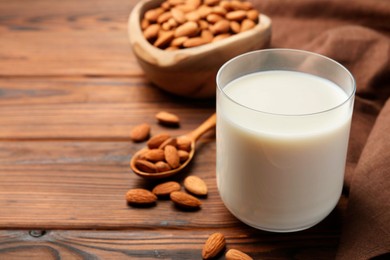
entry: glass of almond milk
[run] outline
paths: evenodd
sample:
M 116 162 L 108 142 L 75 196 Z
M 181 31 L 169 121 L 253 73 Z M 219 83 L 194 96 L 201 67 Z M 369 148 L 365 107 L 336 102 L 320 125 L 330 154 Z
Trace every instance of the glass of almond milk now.
M 223 65 L 217 75 L 217 162 L 216 169 L 218 190 L 225 205 L 231 213 L 243 222 L 258 229 L 276 232 L 289 232 L 307 229 L 324 219 L 335 207 L 341 195 L 355 91 L 356 87 L 354 79 L 350 72 L 340 64 L 333 60 L 321 55 L 304 51 L 288 49 L 267 49 L 244 54 L 234 58 Z

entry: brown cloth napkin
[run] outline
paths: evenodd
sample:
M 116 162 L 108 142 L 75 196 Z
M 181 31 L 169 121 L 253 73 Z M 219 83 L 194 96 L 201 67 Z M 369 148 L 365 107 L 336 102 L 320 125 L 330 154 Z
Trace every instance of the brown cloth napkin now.
M 337 259 L 371 259 L 375 257 L 390 257 L 390 208 L 390 37 L 390 0 L 254 0 L 254 5 L 263 13 L 271 17 L 273 24 L 271 44 L 271 48 L 292 48 L 306 50 L 322 54 L 339 62 L 348 68 L 356 79 L 357 87 L 350 139 L 345 179 L 345 192 L 348 197 L 348 205 L 346 217 L 343 221 L 343 229 L 337 254 Z

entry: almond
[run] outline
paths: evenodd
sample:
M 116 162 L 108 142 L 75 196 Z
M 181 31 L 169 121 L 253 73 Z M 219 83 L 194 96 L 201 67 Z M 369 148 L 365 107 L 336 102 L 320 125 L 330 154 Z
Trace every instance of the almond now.
M 247 18 L 252 20 L 256 22 L 257 22 L 259 17 L 259 12 L 255 9 L 251 9 L 253 10 L 249 10 L 247 13 Z
M 215 37 L 214 38 L 212 41 L 212 42 L 216 42 L 222 40 L 231 36 L 229 33 L 224 33 L 226 34 L 220 34 Z
M 225 245 L 225 238 L 223 234 L 221 233 L 212 233 L 208 238 L 203 247 L 202 254 L 203 259 L 210 259 L 216 256 L 224 249 Z
M 211 8 L 208 6 L 203 5 L 201 6 L 196 10 L 201 18 L 204 18 L 208 16 L 211 12 Z
M 165 12 L 159 16 L 157 20 L 157 23 L 161 24 L 166 22 L 172 17 L 172 13 L 170 12 Z
M 207 41 L 208 43 L 212 41 L 214 37 L 211 31 L 207 29 L 206 31 L 206 29 L 201 32 L 201 37 Z
M 149 137 L 151 128 L 149 124 L 146 123 L 135 126 L 132 130 L 131 129 L 130 136 L 131 140 L 135 142 L 140 142 L 144 141 Z
M 142 159 L 145 159 L 149 161 L 154 162 L 163 161 L 165 157 L 164 151 L 160 149 L 151 149 L 142 154 Z
M 192 21 L 196 22 L 200 20 L 200 16 L 198 12 L 195 9 L 194 11 L 188 12 L 185 16 L 188 21 Z
M 256 24 L 253 20 L 247 19 L 246 19 L 242 21 L 241 28 L 241 32 L 247 31 L 251 29 L 256 26 Z
M 168 47 L 164 50 L 171 51 L 177 50 L 180 48 L 176 46 L 170 46 Z
M 238 11 L 233 11 L 226 14 L 226 19 L 233 21 L 240 21 L 244 19 L 245 17 L 246 19 L 246 11 L 242 10 L 236 10 Z
M 176 147 L 175 147 L 171 145 L 167 145 L 164 149 L 164 153 L 166 162 L 167 162 L 172 169 L 178 168 L 180 165 L 180 158 L 177 151 Z
M 163 183 L 156 185 L 152 191 L 155 195 L 160 196 L 166 196 L 175 191 L 180 191 L 181 187 L 180 184 L 174 181 L 171 181 Z
M 161 4 L 161 8 L 163 8 L 165 10 L 169 10 L 171 6 L 172 5 L 168 2 L 166 1 Z
M 168 22 L 166 22 L 162 24 L 161 27 L 163 31 L 169 31 L 174 27 Z M 164 32 L 162 32 L 160 30 L 159 35 L 160 35 Z M 165 46 L 167 43 L 164 43 Z M 167 42 L 169 42 L 168 40 Z M 162 44 L 161 46 L 163 46 Z M 173 38 L 174 40 L 174 37 Z
M 212 26 L 211 25 L 210 30 L 214 35 L 219 34 L 221 34 L 229 32 L 230 28 L 230 24 L 229 21 L 225 20 L 226 19 L 221 19 Z
M 219 3 L 219 6 L 223 7 L 224 9 L 228 11 L 233 10 L 233 8 L 231 4 L 231 1 L 223 0 Z
M 175 114 L 163 111 L 160 112 L 155 115 L 156 118 L 160 124 L 172 126 L 176 126 L 180 124 L 180 118 Z M 178 29 L 181 27 L 177 28 Z
M 232 0 L 231 2 L 231 6 L 233 10 L 245 10 L 246 6 L 244 6 L 242 2 L 238 0 Z
M 189 5 L 193 7 L 194 9 L 198 8 L 201 4 L 202 1 L 200 0 L 187 0 L 187 5 Z
M 175 204 L 176 205 L 183 208 L 192 209 L 199 208 L 201 205 L 201 201 L 193 196 L 190 195 L 184 192 L 179 191 L 175 191 L 170 194 L 170 198 Z
M 189 137 L 185 136 L 181 136 L 177 138 L 177 141 L 176 145 L 177 149 L 187 151 L 187 152 L 191 151 L 191 139 Z
M 208 30 L 209 24 L 207 21 L 203 20 L 199 20 L 198 23 L 201 30 Z
M 171 18 L 167 21 L 168 23 L 171 27 L 172 28 L 174 28 L 178 26 L 178 24 L 176 20 L 172 18 Z
M 148 141 L 147 144 L 148 148 L 151 149 L 157 148 L 165 141 L 170 138 L 170 135 L 165 133 L 161 133 L 151 137 Z
M 159 35 L 157 39 L 154 43 L 153 45 L 160 48 L 169 44 L 172 40 L 174 37 L 174 32 L 172 31 L 160 31 Z
M 208 189 L 206 183 L 200 178 L 196 176 L 189 176 L 185 178 L 184 183 L 184 187 L 191 193 L 195 195 L 203 196 L 207 195 L 208 191 Z
M 155 165 L 157 172 L 164 172 L 168 171 L 172 169 L 169 165 L 169 164 L 163 161 L 158 161 L 160 162 L 156 162 Z
M 162 8 L 158 8 L 154 9 L 151 9 L 145 12 L 145 13 L 144 17 L 148 20 L 154 22 L 156 22 L 158 18 L 164 11 L 164 9 Z
M 186 151 L 182 150 L 178 150 L 178 153 L 181 164 L 182 163 L 188 160 L 189 158 L 189 153 Z
M 141 28 L 142 30 L 146 30 L 150 25 L 150 23 L 147 19 L 143 18 L 145 19 L 142 19 L 141 24 Z
M 158 148 L 158 149 L 162 149 L 164 150 L 167 145 L 169 145 L 176 146 L 177 142 L 177 139 L 175 138 L 169 138 L 162 143 L 160 145 Z
M 211 11 L 211 13 L 212 13 L 224 16 L 225 14 L 226 16 L 227 10 L 221 6 L 214 6 Z
M 182 37 L 175 38 L 173 41 L 172 39 L 171 46 L 173 46 L 177 47 L 182 46 L 183 43 L 188 39 L 190 39 L 186 36 L 182 36 Z
M 242 9 L 247 11 L 253 9 L 254 9 L 254 7 L 252 3 L 247 1 L 244 2 L 243 0 L 241 3 L 241 7 Z
M 143 172 L 149 173 L 153 173 L 157 172 L 157 168 L 156 167 L 153 163 L 146 160 L 141 159 L 137 159 L 135 163 L 135 167 L 139 170 Z
M 241 27 L 240 23 L 239 23 L 236 21 L 231 21 L 230 23 L 230 27 L 231 31 L 233 31 L 235 33 L 239 33 L 241 31 Z
M 217 14 L 211 13 L 208 16 L 207 14 L 206 20 L 212 24 L 214 24 L 219 21 L 224 19 L 223 16 Z
M 173 8 L 171 11 L 172 17 L 180 24 L 182 24 L 186 22 L 186 18 L 185 17 L 184 12 L 177 8 Z
M 209 42 L 205 39 L 201 37 L 193 37 L 188 39 L 183 43 L 183 47 L 189 48 L 194 47 L 195 47 L 206 44 L 207 43 Z
M 194 6 L 190 5 L 188 3 L 186 4 L 178 5 L 175 7 L 185 13 L 191 12 L 192 11 L 196 9 Z
M 158 34 L 160 30 L 160 25 L 158 24 L 153 24 L 149 26 L 144 30 L 143 34 L 146 39 L 149 40 L 156 38 L 157 38 Z
M 234 249 L 230 249 L 225 255 L 226 260 L 253 260 L 253 258 L 246 254 L 238 250 Z
M 132 189 L 126 192 L 126 199 L 128 203 L 133 204 L 139 204 L 137 205 L 146 204 L 150 204 L 154 203 L 157 199 L 157 196 L 148 190 L 139 188 L 137 189 Z
M 197 23 L 193 21 L 189 21 L 176 28 L 174 36 L 176 37 L 187 36 L 191 37 L 197 33 L 199 29 Z
M 218 4 L 220 0 L 204 0 L 204 4 L 205 4 L 209 6 L 217 5 Z
M 181 5 L 179 4 L 184 4 L 185 0 L 168 0 L 168 3 L 172 5 L 172 6 Z

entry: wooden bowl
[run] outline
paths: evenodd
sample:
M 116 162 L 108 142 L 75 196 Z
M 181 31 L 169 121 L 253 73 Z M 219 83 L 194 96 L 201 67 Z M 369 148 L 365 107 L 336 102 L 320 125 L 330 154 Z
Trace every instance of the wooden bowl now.
M 204 98 L 216 96 L 216 80 L 215 78 L 219 68 L 227 61 L 236 56 L 246 52 L 267 47 L 270 41 L 271 33 L 271 19 L 265 15 L 259 14 L 259 23 L 252 29 L 229 37 L 219 41 L 195 47 L 170 51 L 159 49 L 148 42 L 143 35 L 140 25 L 141 18 L 147 10 L 158 7 L 164 0 L 141 0 L 133 9 L 129 16 L 128 25 L 128 32 L 131 46 L 134 53 L 147 78 L 158 87 L 164 90 L 177 95 L 194 98 Z

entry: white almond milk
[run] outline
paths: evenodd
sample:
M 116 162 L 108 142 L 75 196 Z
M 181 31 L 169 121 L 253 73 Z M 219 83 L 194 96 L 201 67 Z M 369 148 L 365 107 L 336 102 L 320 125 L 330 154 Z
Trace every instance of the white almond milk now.
M 266 230 L 283 232 L 304 229 L 316 224 L 328 215 L 338 202 L 342 188 L 352 108 L 347 104 L 342 105 L 348 98 L 347 93 L 330 81 L 304 73 L 287 71 L 270 71 L 250 74 L 237 79 L 227 84 L 223 89 L 224 94 L 219 92 L 217 100 L 217 184 L 222 199 L 229 210 L 242 221 L 252 226 Z

